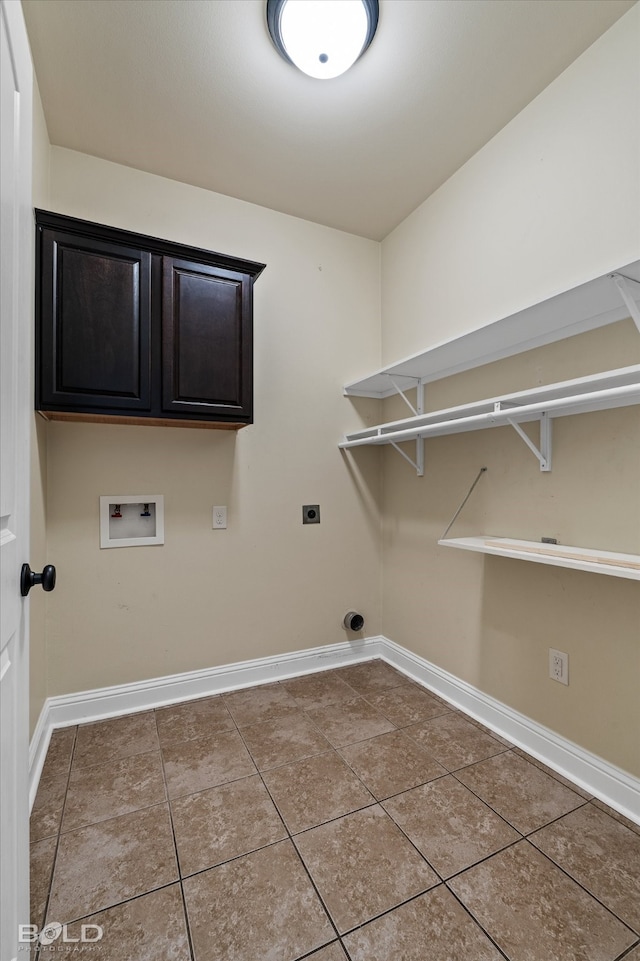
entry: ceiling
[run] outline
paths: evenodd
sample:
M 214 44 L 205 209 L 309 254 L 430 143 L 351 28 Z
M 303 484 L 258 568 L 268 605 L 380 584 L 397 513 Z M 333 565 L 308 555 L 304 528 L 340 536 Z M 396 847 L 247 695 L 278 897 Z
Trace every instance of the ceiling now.
M 306 77 L 279 57 L 267 33 L 264 0 L 22 0 L 51 143 L 218 192 L 377 240 L 382 239 L 633 5 L 636 0 L 380 0 L 379 30 L 364 57 L 344 76 L 323 82 Z

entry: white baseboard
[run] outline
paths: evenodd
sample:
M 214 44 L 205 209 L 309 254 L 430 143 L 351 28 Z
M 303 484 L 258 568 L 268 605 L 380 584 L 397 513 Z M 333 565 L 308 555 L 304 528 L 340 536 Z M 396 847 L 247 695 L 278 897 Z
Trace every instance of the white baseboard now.
M 47 698 L 40 715 L 30 744 L 29 763 L 30 807 L 33 804 L 52 731 L 59 728 L 95 721 L 164 706 L 169 704 L 225 692 L 239 688 L 272 682 L 299 675 L 333 668 L 380 656 L 379 637 L 351 641 L 185 673 Z
M 30 803 L 33 803 L 51 734 L 54 729 L 159 707 L 169 704 L 337 667 L 379 657 L 490 728 L 633 821 L 640 823 L 640 780 L 550 730 L 385 637 L 379 636 L 176 675 L 49 698 L 43 708 L 30 746 Z
M 439 695 L 528 753 L 635 822 L 640 824 L 640 779 L 636 778 L 492 697 L 388 639 L 381 636 L 379 643 L 382 659 Z

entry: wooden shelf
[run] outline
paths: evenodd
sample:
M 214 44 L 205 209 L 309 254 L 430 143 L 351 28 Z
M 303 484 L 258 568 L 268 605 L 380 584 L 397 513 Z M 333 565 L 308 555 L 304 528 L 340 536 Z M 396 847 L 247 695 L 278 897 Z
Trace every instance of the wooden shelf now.
M 442 546 L 512 558 L 549 565 L 575 569 L 640 581 L 640 555 L 605 551 L 594 549 L 560 545 L 552 545 L 531 541 L 481 535 L 476 537 L 442 539 L 437 542 Z
M 636 261 L 540 303 L 406 358 L 344 387 L 345 395 L 382 398 L 394 395 L 397 389 L 392 382 L 392 377 L 402 389 L 436 380 L 621 320 L 634 315 L 637 324 L 640 316 L 640 301 L 640 261 Z M 624 296 L 620 288 L 620 278 L 623 278 Z

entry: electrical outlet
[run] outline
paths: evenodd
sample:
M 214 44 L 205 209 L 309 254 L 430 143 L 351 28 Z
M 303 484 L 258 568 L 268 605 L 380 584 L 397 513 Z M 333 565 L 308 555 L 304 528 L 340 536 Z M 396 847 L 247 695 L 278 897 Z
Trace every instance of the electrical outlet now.
M 214 506 L 212 516 L 212 529 L 227 529 L 227 506 Z
M 550 678 L 563 684 L 568 685 L 569 681 L 568 676 L 568 654 L 554 649 L 549 649 L 549 674 Z

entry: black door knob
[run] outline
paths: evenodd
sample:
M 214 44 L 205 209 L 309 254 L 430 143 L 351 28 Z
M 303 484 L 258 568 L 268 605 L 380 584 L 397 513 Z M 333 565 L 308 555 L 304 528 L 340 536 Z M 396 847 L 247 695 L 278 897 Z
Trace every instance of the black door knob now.
M 49 592 L 54 589 L 56 582 L 56 568 L 52 565 L 46 565 L 40 574 L 33 572 L 28 563 L 24 563 L 21 570 L 21 576 L 20 583 L 22 596 L 26 597 L 33 586 L 37 585 L 41 585 L 44 591 Z

